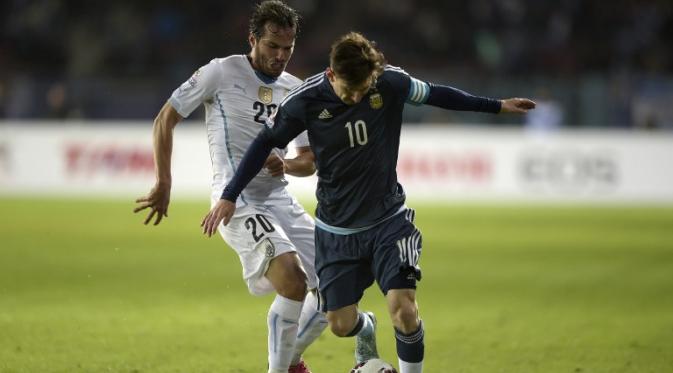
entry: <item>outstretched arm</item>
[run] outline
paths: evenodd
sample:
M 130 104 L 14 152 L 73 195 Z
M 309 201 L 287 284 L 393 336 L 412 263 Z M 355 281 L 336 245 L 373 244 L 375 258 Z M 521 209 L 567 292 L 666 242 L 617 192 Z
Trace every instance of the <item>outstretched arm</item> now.
M 175 126 L 183 119 L 172 106 L 169 102 L 166 102 L 155 119 L 153 127 L 153 146 L 156 176 L 156 182 L 149 194 L 136 200 L 137 207 L 134 210 L 134 214 L 150 207 L 150 211 L 144 222 L 147 225 L 153 218 L 156 214 L 156 219 L 153 225 L 158 225 L 161 221 L 163 217 L 167 217 L 167 212 L 170 199 L 170 193 L 172 180 L 171 175 L 171 162 L 173 139 L 173 133 Z
M 535 102 L 524 98 L 513 98 L 498 100 L 486 97 L 475 96 L 461 90 L 447 86 L 432 84 L 428 84 L 428 92 L 426 104 L 446 109 L 464 111 L 484 112 L 497 114 L 498 113 L 525 113 L 529 110 L 535 108 Z

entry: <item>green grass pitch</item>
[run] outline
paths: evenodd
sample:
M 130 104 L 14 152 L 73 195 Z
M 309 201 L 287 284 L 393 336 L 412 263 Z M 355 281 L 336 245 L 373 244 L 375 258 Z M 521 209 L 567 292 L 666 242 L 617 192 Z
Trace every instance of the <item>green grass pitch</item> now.
M 624 207 L 539 207 L 411 204 L 417 209 L 417 224 L 425 235 L 421 264 L 424 276 L 417 294 L 426 327 L 426 373 L 506 373 L 673 372 L 673 207 L 652 208 Z M 199 222 L 208 209 L 207 202 L 173 202 L 167 219 L 158 227 L 142 226 L 143 216 L 132 214 L 132 201 L 20 199 L 0 199 L 0 373 L 37 372 L 191 372 L 266 372 L 266 313 L 272 297 L 251 297 L 242 283 L 238 259 L 219 237 L 207 238 L 200 235 Z M 304 356 L 315 373 L 346 373 L 352 366 L 352 339 L 338 339 L 326 331 Z M 392 328 L 377 287 L 371 287 L 361 305 L 379 315 L 379 348 L 383 358 L 397 365 Z

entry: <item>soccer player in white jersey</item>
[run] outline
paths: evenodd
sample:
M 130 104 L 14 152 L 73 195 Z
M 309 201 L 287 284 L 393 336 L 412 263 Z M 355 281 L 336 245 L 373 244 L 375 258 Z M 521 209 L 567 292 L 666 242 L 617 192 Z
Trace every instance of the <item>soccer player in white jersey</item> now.
M 175 91 L 156 117 L 154 124 L 154 153 L 157 173 L 155 185 L 147 196 L 137 199 L 136 212 L 149 208 L 149 213 L 144 223 L 158 225 L 167 214 L 171 184 L 170 166 L 173 130 L 180 120 L 188 116 L 201 104 L 205 105 L 207 133 L 213 167 L 212 204 L 218 201 L 222 190 L 229 181 L 248 146 L 265 125 L 267 119 L 290 90 L 300 84 L 301 80 L 284 71 L 293 51 L 298 25 L 298 14 L 282 1 L 264 1 L 256 6 L 250 21 L 250 54 L 215 59 L 199 69 Z M 266 160 L 265 167 L 245 189 L 239 201 L 237 213 L 230 224 L 218 227 L 222 237 L 238 254 L 243 267 L 243 276 L 251 293 L 258 296 L 275 290 L 276 296 L 268 311 L 268 373 L 311 373 L 300 356 L 328 325 L 324 315 L 318 311 L 317 299 L 311 290 L 316 288 L 314 233 L 314 221 L 287 191 L 283 175 L 308 176 L 315 172 L 314 158 L 305 133 L 295 139 L 297 158 L 285 159 L 285 149 L 277 149 Z

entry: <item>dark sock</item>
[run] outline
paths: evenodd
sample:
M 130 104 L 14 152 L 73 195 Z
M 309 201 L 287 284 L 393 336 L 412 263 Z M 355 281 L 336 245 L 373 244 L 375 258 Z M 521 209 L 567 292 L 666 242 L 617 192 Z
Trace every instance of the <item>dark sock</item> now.
M 357 321 L 355 326 L 352 331 L 348 333 L 347 337 L 352 337 L 358 334 L 361 330 L 364 324 L 363 313 L 359 312 L 361 313 L 358 313 L 358 321 Z
M 397 352 L 399 358 L 405 362 L 414 363 L 422 362 L 424 357 L 424 333 L 422 321 L 421 320 L 418 330 L 410 334 L 406 335 L 395 329 Z

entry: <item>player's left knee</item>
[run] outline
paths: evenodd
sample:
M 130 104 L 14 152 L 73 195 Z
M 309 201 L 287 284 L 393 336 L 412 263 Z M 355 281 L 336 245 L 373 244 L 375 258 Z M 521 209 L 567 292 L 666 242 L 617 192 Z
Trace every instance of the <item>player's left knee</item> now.
M 357 321 L 349 317 L 345 317 L 342 315 L 337 315 L 333 313 L 328 313 L 327 318 L 329 325 L 330 329 L 335 336 L 340 337 L 346 337 L 353 329 Z

